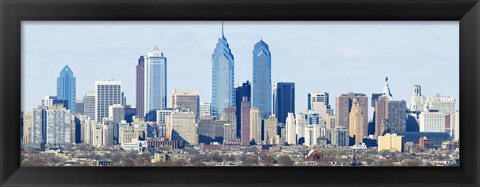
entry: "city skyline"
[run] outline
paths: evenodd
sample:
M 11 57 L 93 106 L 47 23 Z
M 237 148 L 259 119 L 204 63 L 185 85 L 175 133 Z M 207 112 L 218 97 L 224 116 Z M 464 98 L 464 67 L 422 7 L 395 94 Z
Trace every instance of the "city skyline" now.
M 416 47 L 408 51 L 414 56 L 410 63 L 384 63 L 386 67 L 382 67 L 382 64 L 378 64 L 374 67 L 369 67 L 365 61 L 372 60 L 378 62 L 378 53 L 381 49 L 370 51 L 348 46 L 356 46 L 353 44 L 347 45 L 343 45 L 344 50 L 338 49 L 336 53 L 330 54 L 332 63 L 324 63 L 326 56 L 330 56 L 321 51 L 317 58 L 306 56 L 298 57 L 306 59 L 302 61 L 298 60 L 298 66 L 302 65 L 303 61 L 315 60 L 321 57 L 318 64 L 310 64 L 309 68 L 302 68 L 307 73 L 292 73 L 285 70 L 291 67 L 288 62 L 288 58 L 284 61 L 282 56 L 285 52 L 291 56 L 291 50 L 284 48 L 287 41 L 280 43 L 275 39 L 275 35 L 263 34 L 258 38 L 258 36 L 252 36 L 250 30 L 246 29 L 245 35 L 239 34 L 239 27 L 253 28 L 266 27 L 255 22 L 248 24 L 245 22 L 225 22 L 225 35 L 227 35 L 232 52 L 235 56 L 235 84 L 239 85 L 247 80 L 252 80 L 252 60 L 251 58 L 253 46 L 257 41 L 264 40 L 269 44 L 272 55 L 272 84 L 278 81 L 277 75 L 280 74 L 280 81 L 285 82 L 294 82 L 296 86 L 295 110 L 299 111 L 307 109 L 307 93 L 318 91 L 323 91 L 327 92 L 331 95 L 330 102 L 333 102 L 332 98 L 344 93 L 352 92 L 365 93 L 369 98 L 372 93 L 380 93 L 382 90 L 383 78 L 386 76 L 390 77 L 390 85 L 395 100 L 404 100 L 409 101 L 413 91 L 413 85 L 418 83 L 422 85 L 424 95 L 434 95 L 438 93 L 442 95 L 451 96 L 457 100 L 457 110 L 458 108 L 458 67 L 458 22 L 429 22 L 425 25 L 409 22 L 402 22 L 402 24 L 386 24 L 386 26 L 371 22 L 367 22 L 363 25 L 358 23 L 348 26 L 352 23 L 337 23 L 313 22 L 312 27 L 319 27 L 332 26 L 334 30 L 339 28 L 358 27 L 363 28 L 363 34 L 367 33 L 368 27 L 378 28 L 388 30 L 397 27 L 408 27 L 403 29 L 411 32 L 416 31 L 420 36 L 424 33 L 443 27 L 448 29 L 436 32 L 427 39 L 434 40 L 440 40 L 442 45 L 431 45 L 430 51 L 422 51 L 429 55 L 422 60 L 428 65 L 435 67 L 435 71 L 424 71 L 423 74 L 415 74 L 416 69 L 423 69 L 416 66 L 413 68 L 412 63 L 415 58 L 416 52 L 426 50 L 426 46 L 411 45 L 410 47 Z M 137 60 L 139 55 L 143 54 L 154 45 L 158 44 L 161 49 L 169 59 L 169 72 L 174 72 L 178 71 L 178 65 L 183 64 L 182 68 L 186 70 L 190 70 L 194 68 L 199 70 L 194 74 L 199 76 L 198 79 L 189 79 L 190 84 L 185 83 L 174 73 L 169 73 L 167 93 L 167 98 L 169 97 L 175 88 L 179 89 L 198 90 L 201 101 L 208 101 L 212 97 L 208 94 L 211 63 L 211 57 L 206 59 L 203 57 L 199 61 L 196 57 L 195 63 L 190 63 L 191 67 L 185 67 L 185 59 L 179 61 L 178 51 L 166 44 L 162 45 L 160 41 L 151 38 L 150 46 L 142 47 L 128 47 L 133 51 L 143 51 L 143 52 L 127 58 L 125 53 L 118 54 L 102 53 L 100 60 L 104 57 L 102 55 L 114 58 L 119 58 L 116 56 L 122 56 L 121 62 L 126 62 L 120 66 L 110 66 L 115 68 L 100 75 L 96 74 L 97 69 L 101 70 L 103 67 L 95 68 L 88 68 L 89 60 L 84 60 L 82 64 L 78 63 L 59 60 L 50 60 L 45 66 L 39 68 L 57 68 L 57 66 L 62 66 L 69 65 L 75 73 L 77 80 L 77 100 L 79 100 L 88 92 L 94 90 L 94 82 L 89 82 L 90 79 L 101 80 L 113 79 L 122 81 L 122 91 L 126 93 L 127 103 L 135 107 L 135 73 L 133 67 L 137 65 Z M 38 44 L 29 42 L 43 40 L 38 38 L 29 38 L 35 36 L 39 32 L 31 33 L 39 29 L 44 31 L 52 28 L 56 28 L 63 31 L 77 28 L 83 24 L 76 23 L 70 23 L 62 22 L 66 25 L 50 22 L 43 22 L 43 25 L 38 23 L 33 24 L 28 22 L 23 24 L 24 28 L 23 38 L 25 37 L 24 60 L 22 65 L 28 67 L 24 69 L 22 84 L 22 110 L 29 110 L 39 104 L 38 100 L 46 96 L 55 95 L 55 89 L 48 90 L 49 87 L 55 87 L 55 84 L 45 84 L 41 86 L 45 88 L 34 92 L 30 90 L 35 88 L 35 81 L 50 82 L 55 82 L 44 79 L 40 80 L 28 77 L 38 76 L 37 69 L 28 68 L 38 66 L 38 63 L 28 63 L 31 61 L 42 61 L 42 58 L 31 60 L 32 56 L 39 56 L 39 52 L 48 52 L 43 56 L 49 56 L 49 59 L 56 58 L 62 58 L 61 55 L 52 56 L 48 55 L 50 49 L 41 49 L 35 50 Z M 194 22 L 182 22 L 176 23 L 168 22 L 168 26 L 182 28 L 191 25 L 202 28 L 208 27 L 207 35 L 213 35 L 211 39 L 218 40 L 219 37 L 224 37 L 220 33 L 220 22 L 200 22 L 204 25 L 199 25 Z M 182 51 L 196 53 L 206 51 L 207 56 L 211 54 L 214 46 L 207 42 L 200 50 Z M 180 29 L 179 35 L 187 35 L 184 37 L 177 37 L 173 40 L 178 40 L 182 43 L 189 42 L 181 40 L 193 36 L 184 30 Z M 444 75 L 447 70 L 451 76 L 444 76 L 438 77 L 438 82 L 430 82 L 430 80 L 422 77 L 432 77 L 432 74 Z M 88 29 L 96 30 L 101 29 L 104 25 L 83 22 Z M 398 76 L 398 70 L 404 68 L 409 69 L 408 75 L 413 74 L 417 76 Z M 114 43 L 110 48 L 101 41 L 97 47 L 92 46 L 93 49 L 97 48 L 114 49 L 119 47 L 112 47 L 118 45 Z M 306 27 L 308 22 L 304 22 L 298 23 L 290 22 L 287 24 L 293 25 L 298 28 Z M 73 45 L 71 48 L 76 51 L 92 51 L 85 48 L 81 49 L 82 45 L 77 46 Z M 339 87 L 329 86 L 331 79 L 337 80 L 331 82 L 349 86 Z M 275 28 L 282 27 L 282 23 L 270 23 L 265 25 Z M 329 71 L 321 72 L 322 68 L 331 68 L 336 76 L 328 75 Z M 114 27 L 122 27 L 122 23 L 109 23 L 108 25 Z M 309 71 L 318 68 L 321 73 L 313 74 L 308 74 Z M 86 57 L 77 54 L 76 58 L 69 58 L 78 60 Z M 393 56 L 392 61 L 399 61 L 400 56 Z M 367 71 L 360 69 L 364 67 L 358 64 L 367 65 Z M 443 66 L 434 66 L 433 61 L 439 63 Z M 320 44 L 318 48 L 323 49 L 328 47 Z M 341 64 L 336 65 L 333 61 L 340 61 Z M 140 27 L 143 25 L 139 23 L 133 27 Z M 239 42 L 237 38 L 242 38 L 246 40 Z M 247 49 L 250 48 L 249 52 L 244 52 L 243 48 Z M 101 63 L 95 61 L 96 65 L 103 66 Z M 457 50 L 452 52 L 449 48 L 456 48 Z M 116 76 L 117 72 L 121 72 L 122 76 Z M 395 42 L 396 45 L 407 45 L 401 43 Z M 67 41 L 73 40 L 75 45 L 76 40 L 69 38 Z M 332 45 L 331 50 L 339 47 Z M 446 32 L 453 35 L 441 35 Z M 245 59 L 244 56 L 250 56 L 249 60 Z M 314 42 L 304 43 L 308 46 Z M 54 40 L 53 43 L 57 43 L 62 41 Z M 49 78 L 49 74 L 41 77 Z M 109 62 L 103 62 L 109 65 L 113 65 Z M 301 37 L 297 39 L 305 42 Z M 67 37 L 65 34 L 58 37 Z M 426 37 L 417 37 L 421 40 Z M 142 46 L 149 42 L 144 41 Z M 104 40 L 110 40 L 107 36 Z M 74 52 L 67 49 L 66 52 Z M 415 79 L 417 81 L 405 81 Z M 298 76 L 304 77 L 300 80 Z M 447 87 L 442 85 L 453 85 Z M 444 36 L 438 39 L 439 35 Z M 448 53 L 441 53 L 442 50 Z M 410 57 L 403 57 L 404 60 Z M 195 33 L 192 38 L 196 38 Z M 369 39 L 373 40 L 369 34 Z M 400 34 L 400 38 L 405 37 Z M 372 40 L 374 43 L 379 41 Z M 348 67 L 343 66 L 347 63 Z M 382 74 L 383 69 L 386 73 Z M 160 22 L 160 25 L 166 22 Z M 127 23 L 123 23 L 125 25 L 130 25 Z M 157 36 L 159 39 L 163 36 Z M 315 52 L 310 50 L 311 54 Z M 241 50 L 236 51 L 239 47 Z M 101 31 L 99 35 L 103 35 Z M 376 70 L 377 66 L 380 70 Z M 171 103 L 167 99 L 167 103 Z M 46 38 L 49 38 L 48 33 Z M 364 42 L 355 41 L 359 43 Z M 457 89 L 450 89 L 453 87 Z M 27 98 L 25 94 L 29 95 Z

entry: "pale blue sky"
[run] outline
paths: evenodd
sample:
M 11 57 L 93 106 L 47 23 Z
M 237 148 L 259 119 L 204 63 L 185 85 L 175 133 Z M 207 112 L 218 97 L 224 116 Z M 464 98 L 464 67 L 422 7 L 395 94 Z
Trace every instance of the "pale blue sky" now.
M 413 84 L 421 84 L 423 95 L 433 95 L 438 94 L 454 97 L 457 101 L 458 110 L 459 86 L 459 26 L 457 21 L 445 22 L 301 22 L 246 22 L 226 21 L 224 24 L 225 34 L 235 59 L 235 83 L 241 83 L 252 79 L 252 46 L 262 38 L 269 45 L 272 55 L 272 82 L 281 81 L 292 81 L 296 83 L 296 111 L 306 109 L 307 93 L 314 91 L 325 91 L 330 93 L 330 103 L 334 106 L 336 96 L 351 91 L 365 93 L 371 98 L 371 93 L 382 92 L 385 76 L 388 76 L 391 90 L 395 100 L 410 100 Z M 97 22 L 43 22 L 23 21 L 22 29 L 22 110 L 30 109 L 38 105 L 43 97 L 56 94 L 56 79 L 61 69 L 68 63 L 77 79 L 77 99 L 82 99 L 86 92 L 94 90 L 94 81 L 112 79 L 122 81 L 122 89 L 126 95 L 128 104 L 135 106 L 135 67 L 139 56 L 147 54 L 154 44 L 158 45 L 168 59 L 168 96 L 175 89 L 194 89 L 199 91 L 201 101 L 210 100 L 210 84 L 211 56 L 218 38 L 221 36 L 221 21 L 198 22 Z

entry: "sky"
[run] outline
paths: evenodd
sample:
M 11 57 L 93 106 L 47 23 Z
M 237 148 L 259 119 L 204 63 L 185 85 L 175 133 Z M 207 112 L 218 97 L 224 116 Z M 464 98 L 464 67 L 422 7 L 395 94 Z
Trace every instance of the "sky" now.
M 439 94 L 455 98 L 458 110 L 459 96 L 459 25 L 457 21 L 424 21 L 404 22 L 396 21 L 384 22 L 377 21 L 373 22 L 293 21 L 224 21 L 224 32 L 235 59 L 235 83 L 239 84 L 252 79 L 253 47 L 261 38 L 268 44 L 272 55 L 272 81 L 295 82 L 296 112 L 307 109 L 307 93 L 316 91 L 329 92 L 330 102 L 334 109 L 335 98 L 341 94 L 350 92 L 365 93 L 370 98 L 372 93 L 382 93 L 387 75 L 394 100 L 407 100 L 407 105 L 413 92 L 413 84 L 422 85 L 422 94 L 427 96 Z M 40 104 L 43 97 L 56 95 L 56 80 L 62 68 L 67 65 L 71 68 L 76 78 L 77 100 L 81 100 L 86 92 L 94 91 L 94 82 L 98 80 L 120 80 L 127 99 L 127 103 L 135 107 L 136 67 L 139 56 L 147 54 L 156 43 L 168 59 L 167 72 L 167 102 L 170 107 L 171 93 L 175 90 L 198 90 L 201 101 L 210 101 L 211 57 L 218 39 L 221 35 L 221 21 L 133 21 L 127 22 L 87 21 L 22 21 L 22 110 L 30 110 Z

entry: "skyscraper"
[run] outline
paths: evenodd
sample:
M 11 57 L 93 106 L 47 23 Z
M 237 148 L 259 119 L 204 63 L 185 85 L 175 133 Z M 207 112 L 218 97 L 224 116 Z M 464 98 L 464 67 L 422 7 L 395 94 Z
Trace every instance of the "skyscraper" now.
M 156 110 L 166 108 L 167 100 L 167 59 L 160 50 L 156 44 L 152 49 L 145 58 L 144 67 L 144 115 L 156 116 Z
M 183 141 L 189 145 L 197 145 L 198 141 L 198 137 L 196 131 L 196 120 L 194 112 L 187 109 L 175 109 L 167 118 L 167 139 L 175 141 Z
M 278 119 L 273 115 L 266 119 L 264 121 L 264 144 L 275 144 L 277 138 L 278 132 Z
M 286 127 L 286 137 L 285 139 L 287 143 L 291 145 L 295 145 L 296 143 L 296 126 L 295 117 L 294 113 L 288 113 L 286 120 L 285 129 Z
M 104 118 L 108 118 L 109 106 L 112 105 L 117 104 L 121 104 L 122 102 L 121 91 L 121 82 L 119 81 L 107 80 L 109 81 L 96 81 L 95 84 L 95 120 L 98 122 L 102 122 Z
M 123 105 L 119 104 L 114 104 L 109 106 L 109 113 L 108 111 L 109 118 L 113 123 L 117 124 L 121 122 L 125 117 L 125 107 Z
M 73 72 L 68 65 L 65 65 L 63 69 L 61 70 L 58 78 L 57 79 L 57 95 L 58 99 L 63 100 L 67 100 L 68 104 L 67 103 L 66 109 L 70 110 L 72 114 L 73 113 L 76 113 L 76 79 L 74 76 Z
M 45 140 L 47 145 L 54 146 L 64 145 L 72 143 L 72 116 L 70 110 L 67 110 L 60 105 L 54 105 L 54 106 L 46 110 L 46 138 Z
M 348 128 L 349 124 L 349 115 L 351 111 L 353 100 L 353 98 L 357 98 L 364 117 L 363 116 L 364 124 L 368 124 L 368 98 L 365 94 L 361 93 L 355 93 L 351 92 L 347 94 L 342 94 L 336 98 L 336 109 L 335 115 L 336 115 L 335 119 L 336 127 L 341 127 Z
M 329 93 L 325 92 L 315 92 L 311 93 L 308 93 L 308 110 L 314 110 L 318 112 L 321 118 L 326 119 L 328 114 L 333 114 L 333 112 L 330 105 L 329 104 Z
M 236 87 L 235 90 L 235 105 L 237 109 L 236 112 L 236 116 L 237 118 L 235 127 L 237 132 L 237 136 L 241 136 L 241 105 L 243 98 L 243 97 L 247 97 L 247 101 L 251 102 L 251 85 L 249 81 L 244 82 L 246 83 L 242 83 L 242 86 Z
M 275 115 L 278 119 L 278 123 L 282 123 L 285 124 L 285 121 L 287 116 L 289 112 L 291 113 L 295 113 L 295 83 L 291 82 L 278 82 L 273 84 L 273 111 Z
M 145 58 L 144 56 L 140 56 L 139 60 L 138 58 L 138 63 L 136 67 L 136 113 L 138 115 L 137 118 L 143 118 L 144 116 L 144 66 Z
M 353 140 L 353 144 L 356 145 L 363 143 L 363 137 L 368 135 L 367 134 L 367 122 L 366 124 L 363 118 L 364 118 L 363 111 L 360 105 L 358 98 L 354 97 L 353 100 L 351 111 L 349 114 L 349 125 L 348 130 L 349 128 L 349 135 Z
M 243 97 L 243 100 L 241 106 L 241 135 L 240 142 L 242 146 L 249 146 L 250 144 L 250 109 L 251 105 L 250 103 L 247 99 L 247 97 Z
M 95 99 L 96 95 L 95 92 L 87 92 L 83 98 L 84 108 L 84 115 L 90 117 L 91 119 L 95 119 L 95 107 L 96 107 L 95 103 Z
M 261 112 L 262 118 L 265 119 L 269 117 L 271 113 L 271 106 L 272 108 L 271 100 L 272 96 L 271 67 L 271 54 L 269 50 L 269 47 L 262 39 L 254 45 L 253 54 L 253 68 L 252 97 L 252 106 L 257 107 Z
M 211 91 L 212 94 L 211 113 L 212 116 L 220 117 L 224 109 L 234 105 L 234 57 L 232 53 L 226 38 L 224 37 L 223 28 L 223 21 L 222 23 L 222 36 L 223 37 L 219 38 L 212 56 Z
M 198 93 L 197 91 L 189 90 L 175 90 L 172 95 L 172 101 L 171 99 L 172 104 L 172 108 L 177 109 L 175 108 L 180 108 L 189 109 L 189 110 L 194 112 L 197 118 L 198 118 L 200 112 L 200 108 L 199 106 L 200 102 L 200 98 Z
M 262 119 L 260 110 L 257 108 L 254 107 L 250 109 L 250 132 L 250 141 L 254 141 L 256 145 L 257 144 L 261 144 L 262 123 Z

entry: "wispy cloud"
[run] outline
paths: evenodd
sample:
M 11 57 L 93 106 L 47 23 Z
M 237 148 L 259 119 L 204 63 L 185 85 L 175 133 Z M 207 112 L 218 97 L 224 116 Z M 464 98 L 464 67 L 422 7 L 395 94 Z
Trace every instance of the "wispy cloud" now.
M 371 53 L 367 51 L 363 50 L 347 48 L 343 48 L 345 49 L 340 49 L 335 52 L 340 56 L 344 58 L 366 58 L 371 57 Z

